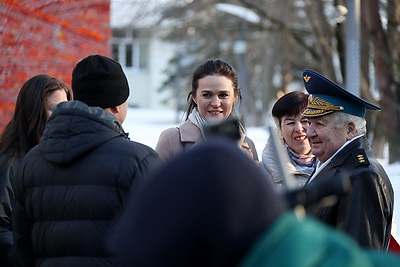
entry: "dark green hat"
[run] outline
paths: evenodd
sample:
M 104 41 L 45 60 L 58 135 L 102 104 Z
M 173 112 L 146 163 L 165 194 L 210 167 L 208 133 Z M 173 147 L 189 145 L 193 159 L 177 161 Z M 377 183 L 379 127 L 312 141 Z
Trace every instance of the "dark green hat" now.
M 365 117 L 366 109 L 375 110 L 381 110 L 381 108 L 370 103 L 354 95 L 337 84 L 331 81 L 317 72 L 310 70 L 304 70 L 302 77 L 307 91 L 311 96 L 306 110 L 302 115 L 306 117 L 316 117 L 326 115 L 333 112 L 343 112 L 363 118 Z

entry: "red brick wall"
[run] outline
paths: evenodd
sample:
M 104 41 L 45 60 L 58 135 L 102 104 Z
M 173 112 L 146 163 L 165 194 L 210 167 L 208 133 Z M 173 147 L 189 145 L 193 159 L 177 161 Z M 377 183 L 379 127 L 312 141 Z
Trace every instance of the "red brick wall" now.
M 12 116 L 17 95 L 19 90 L 24 82 L 31 77 L 38 74 L 47 74 L 62 80 L 70 85 L 72 69 L 79 60 L 91 54 L 111 55 L 109 45 L 111 36 L 110 19 L 110 0 L 76 0 L 72 1 L 58 0 L 1 0 L 0 5 L 0 128 L 1 131 Z

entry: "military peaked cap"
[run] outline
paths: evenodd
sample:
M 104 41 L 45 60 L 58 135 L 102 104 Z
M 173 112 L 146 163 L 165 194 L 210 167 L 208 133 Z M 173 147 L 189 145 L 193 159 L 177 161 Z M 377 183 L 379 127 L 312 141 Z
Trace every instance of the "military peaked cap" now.
M 354 95 L 345 89 L 315 71 L 309 70 L 304 70 L 302 77 L 306 90 L 311 96 L 306 110 L 302 115 L 306 117 L 316 117 L 326 115 L 333 112 L 343 112 L 364 118 L 365 117 L 366 109 L 375 110 L 381 110 L 381 108 L 370 103 Z

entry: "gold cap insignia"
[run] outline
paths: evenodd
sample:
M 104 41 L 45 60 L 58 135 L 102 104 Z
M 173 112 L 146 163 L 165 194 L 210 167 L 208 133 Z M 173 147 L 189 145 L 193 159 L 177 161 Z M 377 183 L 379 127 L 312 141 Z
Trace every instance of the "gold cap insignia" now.
M 311 76 L 309 76 L 306 74 L 303 78 L 306 83 L 311 79 Z
M 334 111 L 340 111 L 344 110 L 344 106 L 337 106 L 319 97 L 311 96 L 309 98 L 309 102 L 307 106 L 307 110 L 303 112 L 303 116 L 309 117 L 313 117 L 325 115 L 330 113 Z

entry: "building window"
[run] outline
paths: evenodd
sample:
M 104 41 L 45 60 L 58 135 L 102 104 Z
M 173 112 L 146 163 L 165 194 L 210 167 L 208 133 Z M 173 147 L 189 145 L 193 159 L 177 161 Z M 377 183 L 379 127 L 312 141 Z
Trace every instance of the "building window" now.
M 129 68 L 129 67 L 133 67 L 133 44 L 128 44 L 126 45 L 125 62 L 125 66 Z
M 148 41 L 146 38 L 140 37 L 136 31 L 119 29 L 113 29 L 112 50 L 112 55 L 113 59 L 119 62 L 122 66 L 128 70 L 145 70 L 148 68 L 149 54 L 148 45 Z
M 117 61 L 119 62 L 120 61 L 119 58 L 119 48 L 118 44 L 112 44 L 112 58 Z

